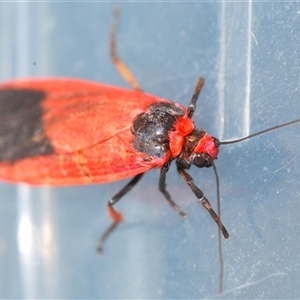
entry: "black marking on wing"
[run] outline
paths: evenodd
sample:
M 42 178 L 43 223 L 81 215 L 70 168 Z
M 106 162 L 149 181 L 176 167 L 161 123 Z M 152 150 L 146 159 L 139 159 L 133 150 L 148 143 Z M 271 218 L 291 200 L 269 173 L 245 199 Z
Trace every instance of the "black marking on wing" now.
M 45 99 L 46 95 L 43 91 L 36 91 L 28 89 L 2 89 L 0 92 L 0 162 L 5 161 L 12 162 L 29 157 L 54 153 L 54 150 L 50 142 L 45 135 L 42 120 L 43 111 L 41 105 L 42 101 Z

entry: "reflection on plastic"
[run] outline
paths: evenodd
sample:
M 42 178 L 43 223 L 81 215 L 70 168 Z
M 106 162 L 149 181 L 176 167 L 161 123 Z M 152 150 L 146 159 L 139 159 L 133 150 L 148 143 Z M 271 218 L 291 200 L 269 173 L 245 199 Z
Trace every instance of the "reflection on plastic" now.
M 51 222 L 51 210 L 49 204 L 50 199 L 49 196 L 49 189 L 45 188 L 40 196 L 39 203 L 39 214 L 39 218 L 35 219 L 31 190 L 27 185 L 18 185 L 18 211 L 19 215 L 18 220 L 18 242 L 20 267 L 24 294 L 26 298 L 38 297 L 36 286 L 37 286 L 37 282 L 43 283 L 43 276 L 41 276 L 39 264 L 44 265 L 44 274 L 48 274 L 50 279 L 52 274 L 53 262 L 57 260 L 56 253 L 57 249 L 53 229 L 53 222 Z M 47 278 L 48 284 L 52 281 Z
M 253 37 L 252 28 L 252 0 L 247 3 L 229 2 L 223 1 L 220 5 L 221 12 L 220 15 L 220 55 L 218 79 L 217 85 L 219 94 L 218 113 L 218 118 L 219 126 L 218 137 L 221 141 L 225 139 L 233 139 L 250 135 L 250 106 L 251 84 L 251 71 L 252 41 Z M 232 131 L 236 132 L 236 136 L 228 136 L 227 134 Z M 239 19 L 238 26 L 232 26 L 232 23 Z

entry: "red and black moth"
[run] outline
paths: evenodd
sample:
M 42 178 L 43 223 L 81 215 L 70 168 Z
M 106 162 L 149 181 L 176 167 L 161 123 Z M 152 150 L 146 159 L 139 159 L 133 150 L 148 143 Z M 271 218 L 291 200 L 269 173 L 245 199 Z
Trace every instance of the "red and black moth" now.
M 187 216 L 173 201 L 166 189 L 165 180 L 171 161 L 176 160 L 178 172 L 189 185 L 196 196 L 218 224 L 225 238 L 229 237 L 228 233 L 200 189 L 196 187 L 186 170 L 193 164 L 198 167 L 210 167 L 218 153 L 219 141 L 207 134 L 204 130 L 195 128 L 191 119 L 199 93 L 204 81 L 199 78 L 193 99 L 188 109 L 180 105 L 142 92 L 122 89 L 79 80 L 67 79 L 21 80 L 0 84 L 0 178 L 12 182 L 23 182 L 35 185 L 73 185 L 109 182 L 135 176 L 123 190 L 108 201 L 108 212 L 116 224 L 123 219 L 113 208 L 114 204 L 139 181 L 143 174 L 153 168 L 161 168 L 159 188 L 172 207 L 182 216 Z
M 23 182 L 34 185 L 50 185 L 59 186 L 102 183 L 133 177 L 126 186 L 108 201 L 107 208 L 113 223 L 105 232 L 99 242 L 98 250 L 102 252 L 103 244 L 107 237 L 123 219 L 121 214 L 112 208 L 141 178 L 144 173 L 154 168 L 160 168 L 159 189 L 172 208 L 183 217 L 188 216 L 175 203 L 166 188 L 166 175 L 172 161 L 176 162 L 178 173 L 188 185 L 198 200 L 214 219 L 224 237 L 228 238 L 229 234 L 202 191 L 195 184 L 187 170 L 193 165 L 199 168 L 214 166 L 214 161 L 218 154 L 220 145 L 237 142 L 286 126 L 300 122 L 300 119 L 276 126 L 235 141 L 223 142 L 207 134 L 205 130 L 196 128 L 192 119 L 200 92 L 204 83 L 204 78 L 199 78 L 188 109 L 176 103 L 142 92 L 134 77 L 117 55 L 115 38 L 116 20 L 115 16 L 112 28 L 111 39 L 111 57 L 120 74 L 129 82 L 134 90 L 129 90 L 76 79 L 41 79 L 17 80 L 0 84 L 0 179 L 12 182 Z

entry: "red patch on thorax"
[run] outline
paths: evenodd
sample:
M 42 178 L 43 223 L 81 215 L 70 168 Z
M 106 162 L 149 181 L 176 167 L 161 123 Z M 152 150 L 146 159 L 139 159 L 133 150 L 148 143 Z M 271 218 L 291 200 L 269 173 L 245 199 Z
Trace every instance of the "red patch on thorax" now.
M 170 150 L 173 158 L 174 158 L 181 154 L 184 142 L 184 140 L 185 136 L 189 134 L 193 131 L 194 127 L 194 123 L 191 119 L 184 116 L 185 117 L 180 117 L 175 124 L 175 131 L 171 131 L 169 132 L 170 146 Z

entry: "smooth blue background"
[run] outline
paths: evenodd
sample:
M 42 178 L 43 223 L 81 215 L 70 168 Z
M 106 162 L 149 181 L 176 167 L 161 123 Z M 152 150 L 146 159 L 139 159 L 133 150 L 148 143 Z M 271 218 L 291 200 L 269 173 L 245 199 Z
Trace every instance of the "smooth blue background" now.
M 0 183 L 0 298 L 233 298 L 299 299 L 300 260 L 299 247 L 300 172 L 300 125 L 294 125 L 236 145 L 222 147 L 216 163 L 220 174 L 222 202 L 222 218 L 232 238 L 224 243 L 225 272 L 224 295 L 218 295 L 218 243 L 216 226 L 172 167 L 167 177 L 169 191 L 180 206 L 190 214 L 186 222 L 172 211 L 157 189 L 158 170 L 150 171 L 137 187 L 117 205 L 127 220 L 107 242 L 104 257 L 98 257 L 95 250 L 98 237 L 109 224 L 105 209 L 106 201 L 128 181 L 101 185 L 63 188 L 43 187 L 38 188 Z M 196 124 L 222 140 L 232 139 L 292 120 L 300 117 L 299 99 L 300 79 L 300 4 L 290 2 L 178 2 L 120 3 L 121 13 L 118 34 L 118 52 L 136 76 L 144 91 L 188 105 L 197 77 L 201 75 L 207 79 L 194 118 Z M 76 77 L 127 87 L 109 60 L 108 35 L 113 3 L 93 2 L 28 2 L 24 3 L 0 2 L 0 80 L 24 77 L 48 77 L 53 76 Z M 212 170 L 192 168 L 190 173 L 216 208 L 216 188 Z

